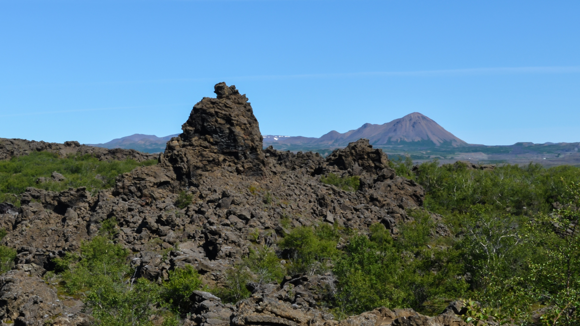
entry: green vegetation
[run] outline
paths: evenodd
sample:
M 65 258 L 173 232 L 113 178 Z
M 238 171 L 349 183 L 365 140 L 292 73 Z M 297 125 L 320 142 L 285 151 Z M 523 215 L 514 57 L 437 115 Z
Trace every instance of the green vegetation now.
M 147 320 L 153 312 L 152 304 L 159 301 L 159 295 L 155 285 L 143 279 L 135 280 L 131 279 L 131 268 L 126 262 L 129 252 L 123 248 L 114 244 L 105 237 L 96 237 L 90 242 L 83 243 L 79 254 L 68 253 L 65 257 L 56 260 L 57 271 L 61 271 L 62 286 L 67 294 L 82 298 L 92 310 L 92 314 L 97 319 L 97 324 L 106 325 L 122 325 L 127 324 L 148 325 Z
M 265 246 L 260 246 L 250 250 L 249 256 L 225 272 L 225 287 L 211 289 L 211 291 L 227 303 L 235 303 L 242 299 L 248 298 L 251 294 L 245 285 L 249 282 L 253 282 L 260 286 L 272 282 L 279 283 L 286 274 L 286 270 L 282 265 L 280 260 L 272 248 Z
M 272 203 L 274 199 L 272 195 L 268 190 L 264 195 L 263 198 L 263 203 L 267 205 L 271 204 Z
M 381 306 L 392 307 L 410 307 L 426 313 L 440 313 L 450 299 L 460 297 L 466 290 L 468 286 L 464 279 L 457 279 L 456 276 L 461 274 L 462 266 L 455 261 L 453 250 L 442 247 L 436 247 L 436 242 L 430 235 L 432 224 L 428 214 L 417 211 L 415 222 L 404 227 L 398 240 L 393 240 L 389 232 L 380 224 L 372 225 L 370 235 L 358 235 L 351 238 L 344 254 L 335 264 L 333 272 L 340 279 L 335 303 L 338 316 L 360 313 Z
M 15 157 L 7 161 L 0 161 L 0 202 L 8 202 L 19 205 L 18 195 L 24 192 L 27 187 L 34 187 L 54 191 L 61 191 L 73 187 L 86 187 L 89 191 L 94 192 L 114 186 L 115 178 L 120 174 L 130 171 L 139 166 L 145 166 L 157 164 L 155 160 L 147 161 L 140 163 L 130 159 L 122 161 L 100 161 L 91 155 L 75 155 L 62 158 L 55 154 L 47 152 L 34 152 L 27 156 Z M 60 182 L 53 182 L 50 177 L 54 171 L 62 174 L 67 179 Z M 37 184 L 36 180 L 40 177 L 44 177 L 51 181 Z
M 178 316 L 191 307 L 190 297 L 193 292 L 201 288 L 201 281 L 196 271 L 190 265 L 183 269 L 178 269 L 169 273 L 169 280 L 160 285 L 141 278 L 135 278 L 136 273 L 127 262 L 129 252 L 119 245 L 115 244 L 106 236 L 97 236 L 90 241 L 82 243 L 80 253 L 67 253 L 64 257 L 55 260 L 57 276 L 61 281 L 60 286 L 65 293 L 82 299 L 92 311 L 98 325 L 154 325 L 150 318 L 153 314 L 163 317 L 163 325 L 176 325 Z
M 187 309 L 192 307 L 193 303 L 190 299 L 190 297 L 193 292 L 202 288 L 202 283 L 196 270 L 191 265 L 187 265 L 185 268 L 172 271 L 169 272 L 169 280 L 162 285 L 161 296 L 165 302 L 167 302 L 173 306 L 177 311 L 187 311 Z
M 185 191 L 181 191 L 178 196 L 178 198 L 175 203 L 175 206 L 181 209 L 183 209 L 192 204 L 193 197 L 191 194 L 187 194 Z
M 289 272 L 294 273 L 321 274 L 329 270 L 329 264 L 332 259 L 338 256 L 339 252 L 336 247 L 339 236 L 336 230 L 327 224 L 323 224 L 315 228 L 309 227 L 301 227 L 293 229 L 290 233 L 283 238 L 279 245 L 283 249 L 288 249 L 291 263 L 289 267 Z
M 388 161 L 391 168 L 395 169 L 396 175 L 404 177 L 410 179 L 414 178 L 413 167 L 413 162 L 412 157 L 408 155 L 403 157 L 399 156 L 394 159 L 392 158 Z
M 326 176 L 321 178 L 321 182 L 326 184 L 333 185 L 343 190 L 348 191 L 357 191 L 360 186 L 360 180 L 358 176 L 354 176 L 350 177 L 346 176 L 342 177 L 332 173 L 330 173 Z
M 327 303 L 339 317 L 364 312 L 380 306 L 395 308 L 410 307 L 427 314 L 439 314 L 450 301 L 463 297 L 469 308 L 466 319 L 473 322 L 490 319 L 502 324 L 530 325 L 533 315 L 541 311 L 543 325 L 578 325 L 580 321 L 580 235 L 576 225 L 580 222 L 580 169 L 568 166 L 547 168 L 534 164 L 524 166 L 504 165 L 491 170 L 474 170 L 461 163 L 439 166 L 438 162 L 428 162 L 414 168 L 409 157 L 391 164 L 398 174 L 413 179 L 426 189 L 425 210 L 408 211 L 413 220 L 399 226 L 399 231 L 395 238 L 380 224 L 372 226 L 369 234 L 349 234 L 344 230 L 332 229 L 337 233 L 332 237 L 323 237 L 313 228 L 296 228 L 280 242 L 279 246 L 291 254 L 289 272 L 322 273 L 326 270 L 311 267 L 318 262 L 330 268 L 338 280 L 335 296 Z M 438 236 L 440 222 L 446 225 L 451 236 Z M 342 236 L 348 244 L 337 251 L 336 246 Z M 430 212 L 441 214 L 442 220 L 435 222 Z
M 486 206 L 495 211 L 507 212 L 511 215 L 522 216 L 532 216 L 536 214 L 547 214 L 551 212 L 553 203 L 561 201 L 565 192 L 565 183 L 561 180 L 580 180 L 580 169 L 568 166 L 562 166 L 547 169 L 537 164 L 532 164 L 522 167 L 515 165 L 500 166 L 491 171 L 470 170 L 462 163 L 439 166 L 437 161 L 421 164 L 416 172 L 415 180 L 426 188 L 427 194 L 425 205 L 428 210 L 443 214 L 455 213 L 464 214 L 469 212 L 473 206 Z
M 245 285 L 252 280 L 252 272 L 245 262 L 237 264 L 225 271 L 225 283 L 224 287 L 218 287 L 211 289 L 211 292 L 220 298 L 223 302 L 234 304 L 240 300 L 250 297 L 251 293 Z
M 0 275 L 8 271 L 13 267 L 14 263 L 17 253 L 15 249 L 5 246 L 0 245 Z M 0 229 L 0 242 L 7 234 L 6 229 Z
M 474 170 L 461 163 L 441 166 L 435 161 L 413 166 L 410 156 L 390 163 L 397 174 L 414 180 L 426 189 L 425 208 L 408 210 L 409 222 L 398 224 L 393 233 L 381 224 L 372 225 L 369 230 L 350 230 L 328 224 L 290 229 L 292 217 L 284 215 L 280 224 L 289 231 L 277 244 L 260 245 L 265 231 L 257 228 L 249 233 L 252 249 L 234 267 L 224 272 L 223 287 L 210 289 L 225 302 L 234 303 L 251 295 L 246 285 L 251 281 L 257 286 L 281 281 L 285 275 L 331 273 L 338 280 L 330 295 L 318 296 L 339 318 L 384 306 L 395 308 L 412 308 L 425 314 L 439 314 L 449 302 L 463 298 L 469 309 L 464 319 L 474 322 L 492 319 L 500 324 L 531 325 L 532 315 L 542 312 L 542 325 L 580 325 L 580 232 L 577 226 L 580 222 L 580 168 L 565 166 L 547 168 L 534 164 L 525 166 L 505 165 L 489 170 Z M 61 291 L 85 301 L 99 325 L 152 325 L 151 315 L 161 316 L 165 325 L 173 325 L 188 309 L 192 292 L 204 287 L 200 277 L 191 266 L 170 271 L 168 281 L 158 284 L 136 277 L 137 273 L 129 264 L 129 252 L 113 242 L 118 232 L 117 219 L 113 217 L 102 222 L 97 237 L 82 244 L 79 253 L 69 253 L 55 261 Z M 29 156 L 0 163 L 0 201 L 13 198 L 30 185 L 58 191 L 71 186 L 88 186 L 93 191 L 112 186 L 115 176 L 141 164 L 131 161 L 107 163 L 83 156 L 61 158 L 45 153 L 36 153 Z M 348 191 L 357 191 L 360 185 L 359 178 L 329 174 L 320 180 Z M 8 270 L 14 262 L 16 251 L 0 245 L 1 272 Z M 66 175 L 67 181 L 35 184 L 36 177 L 48 177 L 54 170 Z M 270 193 L 252 186 L 247 189 L 254 195 L 261 194 L 264 205 L 277 202 Z M 182 191 L 174 204 L 183 209 L 191 203 L 193 197 Z M 0 240 L 7 232 L 0 231 Z
M 460 296 L 480 302 L 470 305 L 471 309 L 467 316 L 471 321 L 493 319 L 501 323 L 514 323 L 524 325 L 530 322 L 532 314 L 540 309 L 544 312 L 543 321 L 546 325 L 577 325 L 580 321 L 580 236 L 576 226 L 580 219 L 580 169 L 568 166 L 561 166 L 548 169 L 536 164 L 520 167 L 511 165 L 499 166 L 492 170 L 471 170 L 461 163 L 439 166 L 437 162 L 422 163 L 410 176 L 426 188 L 427 194 L 424 206 L 431 211 L 441 214 L 455 236 L 445 239 L 447 267 L 454 266 L 449 279 L 463 279 L 467 287 L 461 291 L 443 291 L 448 298 Z M 408 169 L 404 162 L 399 162 L 397 168 L 403 170 Z M 406 241 L 403 230 L 402 242 Z
M 261 285 L 272 282 L 280 282 L 285 274 L 285 270 L 280 263 L 280 260 L 271 247 L 263 246 L 256 249 L 250 249 L 249 255 L 245 260 L 245 264 L 255 274 L 255 282 Z

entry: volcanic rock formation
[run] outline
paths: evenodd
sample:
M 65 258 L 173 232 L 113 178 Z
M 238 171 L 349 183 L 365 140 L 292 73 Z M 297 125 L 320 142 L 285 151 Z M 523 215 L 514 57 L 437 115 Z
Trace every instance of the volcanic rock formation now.
M 246 96 L 239 93 L 235 86 L 228 87 L 224 82 L 215 85 L 215 91 L 217 98 L 205 98 L 194 106 L 189 118 L 182 127 L 183 133 L 169 141 L 161 163 L 166 167 L 174 169 L 178 178 L 191 178 L 201 172 L 210 171 L 219 167 L 242 174 L 255 176 L 264 175 L 266 163 L 262 151 L 262 138 L 257 120 L 253 114 L 253 110 Z
M 240 260 L 255 245 L 276 245 L 279 236 L 286 232 L 279 221 L 290 216 L 290 227 L 307 226 L 319 223 L 331 223 L 367 232 L 370 225 L 381 222 L 396 235 L 398 224 L 411 219 L 406 210 L 422 206 L 425 191 L 414 182 L 398 176 L 388 165 L 388 156 L 381 150 L 373 149 L 365 139 L 333 152 L 326 160 L 316 153 L 279 152 L 270 147 L 263 151 L 259 126 L 246 97 L 233 87 L 221 82 L 214 87 L 218 98 L 205 98 L 194 106 L 181 134 L 169 141 L 158 165 L 138 168 L 117 178 L 115 188 L 92 194 L 83 188 L 54 192 L 30 188 L 21 196 L 21 208 L 4 205 L 0 211 L 0 225 L 9 231 L 2 244 L 18 250 L 15 268 L 0 280 L 0 299 L 0 315 L 0 321 L 16 320 L 19 325 L 41 325 L 45 320 L 65 314 L 71 325 L 87 324 L 91 321 L 76 308 L 81 302 L 68 298 L 69 306 L 56 304 L 55 294 L 42 283 L 42 275 L 54 269 L 53 258 L 78 250 L 81 241 L 96 237 L 104 220 L 115 217 L 118 223 L 115 241 L 132 251 L 131 263 L 139 276 L 156 282 L 167 279 L 169 270 L 190 265 L 197 269 L 207 284 L 222 284 L 226 270 Z M 453 314 L 427 318 L 411 310 L 391 310 L 383 308 L 338 322 L 318 306 L 320 284 L 334 284 L 334 277 L 297 275 L 285 279 L 282 283 L 247 287 L 253 291 L 253 296 L 234 305 L 226 305 L 208 293 L 197 291 L 188 317 L 181 322 L 186 325 L 465 325 Z M 361 186 L 357 192 L 348 192 L 319 181 L 328 173 L 360 177 Z M 175 203 L 181 191 L 194 198 L 186 208 L 178 208 Z M 35 300 L 23 287 L 33 283 L 40 289 Z M 19 292 L 31 299 L 12 300 Z M 56 308 L 50 311 L 46 303 L 54 303 Z M 162 250 L 171 250 L 169 255 L 161 255 Z

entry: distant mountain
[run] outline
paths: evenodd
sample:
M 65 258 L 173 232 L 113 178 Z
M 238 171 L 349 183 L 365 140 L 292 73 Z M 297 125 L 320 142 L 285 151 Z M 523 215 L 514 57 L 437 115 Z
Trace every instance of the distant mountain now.
M 408 147 L 437 147 L 444 145 L 456 147 L 468 145 L 467 143 L 453 135 L 431 119 L 420 113 L 416 112 L 384 124 L 373 124 L 367 123 L 357 129 L 342 133 L 331 131 L 319 138 L 313 137 L 270 135 L 264 135 L 264 146 L 272 145 L 279 149 L 335 148 L 344 146 L 361 138 L 367 138 L 373 146 L 394 145 L 400 145 Z M 103 144 L 93 144 L 92 146 L 102 147 L 110 149 L 114 148 L 133 149 L 150 153 L 164 152 L 166 146 L 166 142 L 179 134 L 160 137 L 153 135 L 135 134 L 130 136 L 119 138 Z
M 449 145 L 454 147 L 467 145 L 467 143 L 450 133 L 434 121 L 423 114 L 415 112 L 407 115 L 403 117 L 381 125 L 367 123 L 357 129 L 342 133 L 336 131 L 332 131 L 318 138 L 278 136 L 264 136 L 264 144 L 280 147 L 280 145 L 323 146 L 327 147 L 342 146 L 362 138 L 369 139 L 370 143 L 375 146 L 380 145 L 391 145 L 395 144 L 408 145 L 414 145 L 421 144 L 425 146 L 434 146 Z
M 102 147 L 111 149 L 113 148 L 134 149 L 143 152 L 152 153 L 163 152 L 165 149 L 167 141 L 171 139 L 172 137 L 176 137 L 178 134 L 171 135 L 163 137 L 158 137 L 154 135 L 136 134 L 130 136 L 114 139 L 106 143 L 98 144 L 89 144 L 89 145 L 98 147 Z

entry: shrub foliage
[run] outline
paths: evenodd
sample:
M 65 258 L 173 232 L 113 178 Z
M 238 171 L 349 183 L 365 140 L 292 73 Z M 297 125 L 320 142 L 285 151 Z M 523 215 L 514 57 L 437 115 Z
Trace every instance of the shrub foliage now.
M 19 204 L 18 197 L 28 187 L 34 187 L 47 190 L 56 191 L 66 190 L 70 187 L 86 187 L 91 191 L 96 191 L 114 186 L 115 178 L 120 174 L 128 172 L 139 166 L 145 166 L 157 164 L 155 160 L 146 161 L 141 163 L 131 159 L 120 161 L 100 161 L 91 155 L 76 155 L 65 157 L 60 157 L 56 154 L 47 152 L 34 152 L 27 156 L 15 157 L 7 161 L 0 161 L 0 202 L 10 202 L 14 204 Z M 51 181 L 51 174 L 55 171 L 62 174 L 66 180 L 59 182 L 49 181 L 37 184 L 36 180 L 40 177 L 44 177 Z

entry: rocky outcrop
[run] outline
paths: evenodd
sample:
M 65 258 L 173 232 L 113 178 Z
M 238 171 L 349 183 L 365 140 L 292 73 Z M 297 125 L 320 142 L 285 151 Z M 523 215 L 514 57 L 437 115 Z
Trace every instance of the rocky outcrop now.
M 41 152 L 41 151 L 54 153 L 62 157 L 78 154 L 83 155 L 91 155 L 102 161 L 106 161 L 132 159 L 139 162 L 158 158 L 158 155 L 144 153 L 133 150 L 121 149 L 109 149 L 82 145 L 76 141 L 68 141 L 63 144 L 57 143 L 52 143 L 41 141 L 32 141 L 20 139 L 12 139 L 0 138 L 0 160 L 7 160 L 13 157 L 25 156 L 35 152 Z
M 199 271 L 206 282 L 216 285 L 223 281 L 224 272 L 247 254 L 253 245 L 274 245 L 286 231 L 280 220 L 285 219 L 291 227 L 329 223 L 366 232 L 371 224 L 382 223 L 395 235 L 399 224 L 410 219 L 406 211 L 422 206 L 424 190 L 414 182 L 398 176 L 388 165 L 388 157 L 381 150 L 373 149 L 366 140 L 360 140 L 334 152 L 326 159 L 315 153 L 280 152 L 270 148 L 262 151 L 262 140 L 258 124 L 247 98 L 231 86 L 220 83 L 215 86 L 216 98 L 205 98 L 194 106 L 191 115 L 182 128 L 184 132 L 170 141 L 156 166 L 140 167 L 117 178 L 114 189 L 92 194 L 83 188 L 54 192 L 30 188 L 21 196 L 22 207 L 0 206 L 0 224 L 9 231 L 2 244 L 17 249 L 16 268 L 27 268 L 29 274 L 38 277 L 53 269 L 52 259 L 78 249 L 82 241 L 90 239 L 99 233 L 103 221 L 115 218 L 117 223 L 114 241 L 132 251 L 131 263 L 140 277 L 159 282 L 167 278 L 170 270 L 190 265 Z M 280 285 L 254 286 L 254 297 L 233 306 L 198 292 L 189 322 L 193 325 L 352 325 L 404 325 L 402 312 L 382 310 L 367 313 L 339 323 L 317 305 L 327 294 L 316 289 L 333 287 L 332 275 L 317 276 L 298 276 L 287 279 Z M 360 190 L 349 192 L 321 182 L 321 177 L 330 173 L 360 177 Z M 66 144 L 60 147 L 46 143 L 28 143 L 26 150 L 12 150 L 10 155 L 46 149 L 66 156 L 71 149 L 82 147 L 77 144 Z M 8 295 L 9 291 L 0 289 L 0 296 Z
M 18 269 L 7 272 L 0 277 L 0 319 L 6 324 L 7 322 L 16 325 L 42 326 L 47 324 L 56 325 L 89 325 L 91 320 L 89 316 L 81 312 L 83 306 L 81 302 L 72 298 L 59 298 L 55 290 L 45 283 L 42 279 L 35 275 L 31 275 L 24 270 Z
M 344 149 L 335 150 L 326 160 L 330 166 L 335 166 L 342 170 L 349 170 L 354 175 L 360 175 L 364 173 L 378 174 L 387 169 L 389 175 L 395 174 L 388 166 L 388 156 L 380 149 L 373 149 L 368 139 L 361 139 L 351 143 Z
M 257 120 L 253 114 L 253 110 L 246 96 L 239 93 L 235 86 L 228 87 L 225 83 L 220 83 L 214 86 L 218 98 L 205 98 L 194 106 L 189 118 L 182 127 L 183 133 L 169 141 L 161 162 L 165 167 L 174 169 L 179 179 L 187 179 L 194 178 L 200 173 L 214 170 L 219 168 L 245 175 L 259 176 L 264 175 L 266 162 L 262 151 L 263 141 Z

